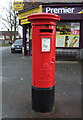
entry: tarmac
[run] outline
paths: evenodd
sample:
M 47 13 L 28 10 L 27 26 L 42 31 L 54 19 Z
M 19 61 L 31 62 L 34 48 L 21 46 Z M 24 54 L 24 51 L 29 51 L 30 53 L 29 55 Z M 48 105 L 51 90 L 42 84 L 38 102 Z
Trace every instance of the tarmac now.
M 48 113 L 42 113 L 32 110 L 31 89 L 32 71 L 31 72 L 32 66 L 32 57 L 30 56 L 23 56 L 22 54 L 16 53 L 14 54 L 10 53 L 10 47 L 9 47 L 5 50 L 3 50 L 2 55 L 2 118 L 81 118 L 81 65 L 80 61 L 62 61 L 58 59 L 55 64 L 56 64 L 55 79 L 56 83 L 55 92 L 55 100 L 54 107 L 53 111 L 52 111 Z

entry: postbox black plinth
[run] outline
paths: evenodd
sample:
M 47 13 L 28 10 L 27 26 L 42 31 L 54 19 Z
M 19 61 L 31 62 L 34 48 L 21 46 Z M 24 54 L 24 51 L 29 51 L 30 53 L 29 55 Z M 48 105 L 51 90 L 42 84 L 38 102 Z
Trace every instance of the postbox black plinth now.
M 55 87 L 45 88 L 37 88 L 32 86 L 32 109 L 39 112 L 49 112 L 53 110 L 54 102 L 54 97 Z

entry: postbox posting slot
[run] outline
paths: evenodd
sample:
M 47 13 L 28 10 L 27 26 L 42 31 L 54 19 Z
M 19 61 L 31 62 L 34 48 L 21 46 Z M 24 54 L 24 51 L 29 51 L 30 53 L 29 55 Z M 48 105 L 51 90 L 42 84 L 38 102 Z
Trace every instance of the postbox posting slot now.
M 51 29 L 40 29 L 40 32 L 47 32 L 52 33 L 54 31 Z

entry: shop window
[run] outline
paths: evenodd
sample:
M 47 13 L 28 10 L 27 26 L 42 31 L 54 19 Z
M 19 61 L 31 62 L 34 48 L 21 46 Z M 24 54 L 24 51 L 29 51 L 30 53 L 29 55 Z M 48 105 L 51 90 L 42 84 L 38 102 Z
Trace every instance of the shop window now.
M 80 23 L 78 22 L 60 22 L 57 24 L 56 33 L 56 47 L 79 47 L 79 43 L 80 29 Z

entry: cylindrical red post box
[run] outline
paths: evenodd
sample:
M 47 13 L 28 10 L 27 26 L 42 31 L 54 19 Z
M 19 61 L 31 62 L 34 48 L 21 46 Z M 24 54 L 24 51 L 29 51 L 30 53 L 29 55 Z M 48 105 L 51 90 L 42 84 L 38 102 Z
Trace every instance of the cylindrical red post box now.
M 48 13 L 35 13 L 37 14 L 33 14 L 29 16 L 28 15 L 28 20 L 31 21 L 32 25 L 32 108 L 37 111 L 42 112 L 48 112 L 52 110 L 53 109 L 54 101 L 55 81 L 55 64 L 56 56 L 55 58 L 56 48 L 55 43 L 57 42 L 55 41 L 56 35 L 56 23 L 59 19 L 60 21 L 60 16 L 54 14 Z

